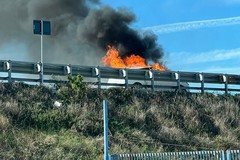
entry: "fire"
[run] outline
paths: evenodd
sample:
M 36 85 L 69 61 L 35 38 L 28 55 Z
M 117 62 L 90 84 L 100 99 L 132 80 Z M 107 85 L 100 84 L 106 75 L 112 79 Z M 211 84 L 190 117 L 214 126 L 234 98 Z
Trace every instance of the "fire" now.
M 166 70 L 163 66 L 158 63 L 155 63 L 152 67 L 152 69 L 157 70 L 165 71 Z
M 110 66 L 114 68 L 126 68 L 126 64 L 125 64 L 123 59 L 121 59 L 121 56 L 120 58 L 118 50 L 110 46 L 108 46 L 109 50 L 108 48 L 107 54 L 103 57 L 103 62 L 105 66 Z
M 132 55 L 129 56 L 122 59 L 119 54 L 119 51 L 115 48 L 111 46 L 108 46 L 108 50 L 106 54 L 103 58 L 103 63 L 105 66 L 109 66 L 115 68 L 132 68 L 136 67 L 143 68 L 151 68 L 155 70 L 159 70 L 164 71 L 165 69 L 163 66 L 158 63 L 156 63 L 153 65 L 147 65 L 145 59 L 137 55 L 132 54 Z

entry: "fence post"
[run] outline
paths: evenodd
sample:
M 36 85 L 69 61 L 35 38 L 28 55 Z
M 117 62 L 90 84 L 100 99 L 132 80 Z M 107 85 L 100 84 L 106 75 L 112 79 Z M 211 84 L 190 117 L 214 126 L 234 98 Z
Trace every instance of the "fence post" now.
M 228 149 L 226 152 L 226 160 L 231 160 L 231 153 Z
M 109 159 L 108 148 L 108 112 L 107 101 L 105 100 L 103 100 L 103 108 L 104 124 L 104 160 L 111 160 Z
M 221 156 L 221 160 L 225 160 L 225 153 L 226 152 L 222 151 Z

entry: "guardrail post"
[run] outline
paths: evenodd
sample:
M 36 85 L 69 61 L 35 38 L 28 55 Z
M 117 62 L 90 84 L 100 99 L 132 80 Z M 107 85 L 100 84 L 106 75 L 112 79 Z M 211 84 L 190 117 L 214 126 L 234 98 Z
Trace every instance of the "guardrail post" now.
M 179 72 L 176 72 L 174 73 L 175 77 L 176 81 L 177 79 L 177 91 L 180 91 L 181 90 L 180 81 L 180 77 Z
M 43 76 L 42 78 L 41 70 L 42 68 L 41 67 L 41 63 L 40 62 L 36 64 L 35 65 L 34 72 L 37 72 L 39 75 L 39 81 L 41 85 L 42 80 Z
M 199 75 L 199 79 L 201 82 L 201 92 L 203 95 L 204 91 L 204 78 L 203 74 L 200 73 Z
M 149 77 L 151 80 L 151 91 L 154 92 L 154 72 L 150 70 L 149 73 Z
M 40 68 L 38 69 L 39 71 L 40 86 L 41 85 L 42 85 L 44 81 L 43 78 L 43 65 L 40 61 L 40 63 L 38 63 Z
M 225 94 L 228 94 L 228 77 L 226 75 L 222 75 L 223 80 L 225 88 Z
M 101 89 L 101 76 L 99 66 L 98 66 L 94 68 L 95 74 L 97 77 L 98 89 Z
M 68 76 L 72 77 L 72 68 L 71 64 L 68 64 L 66 67 L 66 72 Z
M 123 69 L 121 70 L 122 72 L 122 77 L 124 78 L 125 82 L 125 88 L 128 88 L 128 73 L 127 69 Z
M 12 65 L 10 60 L 9 60 L 5 63 L 6 67 L 6 68 L 8 72 L 8 76 L 7 80 L 8 78 L 8 83 L 11 83 L 12 81 L 12 75 L 11 77 L 12 69 Z

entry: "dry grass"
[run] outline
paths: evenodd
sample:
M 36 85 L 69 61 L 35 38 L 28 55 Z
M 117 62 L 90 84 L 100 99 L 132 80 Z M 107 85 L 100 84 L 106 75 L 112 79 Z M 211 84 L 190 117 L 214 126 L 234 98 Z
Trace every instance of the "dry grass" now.
M 238 149 L 240 146 L 240 115 L 239 108 L 240 96 L 236 95 L 186 94 L 170 92 L 156 93 L 149 93 L 145 91 L 129 89 L 128 90 L 114 89 L 99 91 L 89 88 L 83 93 L 77 93 L 65 86 L 63 89 L 55 94 L 51 94 L 50 89 L 43 87 L 33 87 L 21 84 L 14 84 L 12 85 L 0 85 L 0 102 L 1 106 L 0 113 L 0 159 L 9 159 L 13 158 L 24 159 L 89 159 L 101 159 L 103 151 L 103 123 L 102 100 L 107 99 L 109 106 L 109 119 L 110 153 L 131 153 L 148 152 L 171 151 L 200 150 L 233 149 Z M 55 108 L 53 104 L 55 100 L 63 101 L 63 106 L 60 108 Z

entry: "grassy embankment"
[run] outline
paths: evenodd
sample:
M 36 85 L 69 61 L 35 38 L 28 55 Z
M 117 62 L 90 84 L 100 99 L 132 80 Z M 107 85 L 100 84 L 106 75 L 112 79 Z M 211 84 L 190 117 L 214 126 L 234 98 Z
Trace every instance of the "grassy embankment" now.
M 105 99 L 109 102 L 109 145 L 110 153 L 128 153 L 173 151 L 239 149 L 240 147 L 240 95 L 226 95 L 178 93 L 170 92 L 156 93 L 152 93 L 142 90 L 126 89 L 113 89 L 98 91 L 94 89 L 90 89 L 81 83 L 81 79 L 74 79 L 67 84 L 59 86 L 57 91 L 54 95 L 47 87 L 37 86 L 31 86 L 17 83 L 0 85 L 0 159 L 9 159 L 13 158 L 22 159 L 79 159 L 90 160 L 103 158 L 103 123 L 102 100 Z M 55 100 L 63 102 L 63 106 L 59 108 L 54 107 Z

